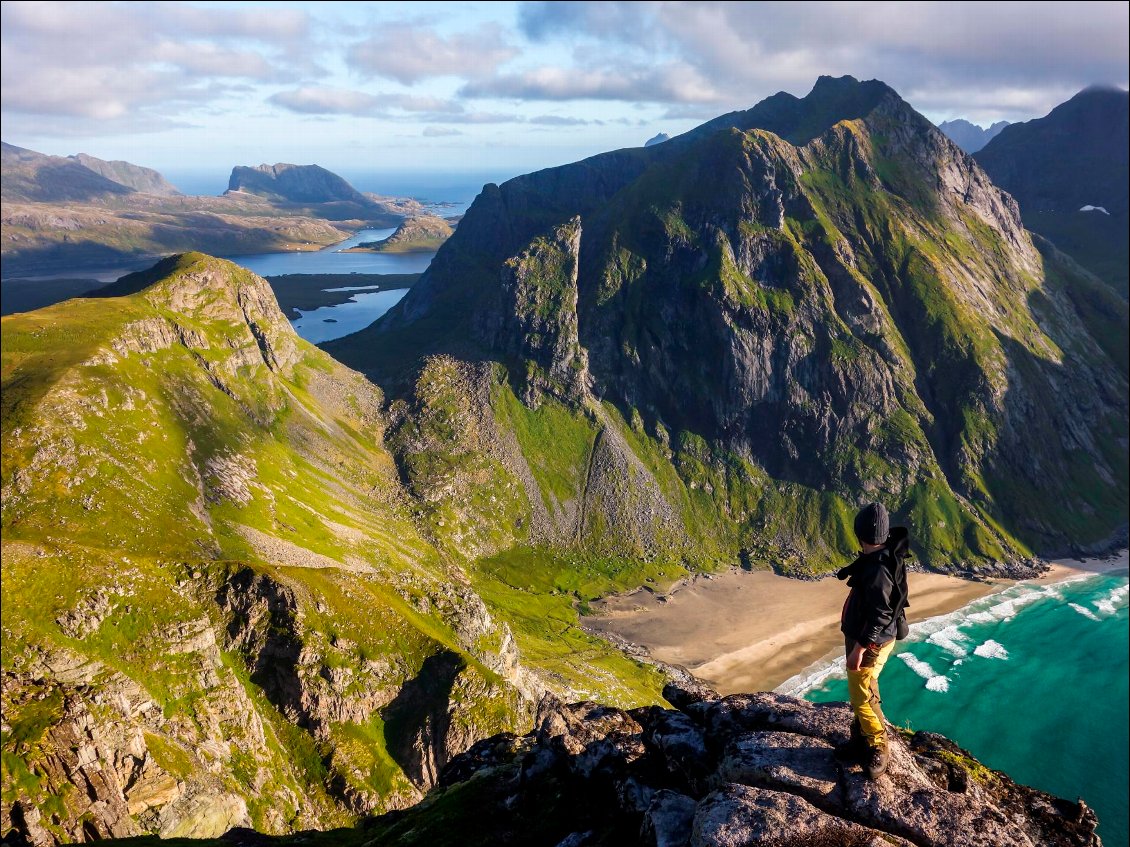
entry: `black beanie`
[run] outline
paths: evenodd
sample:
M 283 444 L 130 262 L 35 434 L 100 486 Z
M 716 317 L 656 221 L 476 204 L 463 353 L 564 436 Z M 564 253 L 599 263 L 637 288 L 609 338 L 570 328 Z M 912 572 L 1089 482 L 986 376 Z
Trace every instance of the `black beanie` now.
M 875 502 L 867 505 L 857 514 L 854 523 L 855 534 L 861 542 L 873 544 L 884 544 L 887 540 L 889 533 L 889 516 L 885 507 L 880 503 Z

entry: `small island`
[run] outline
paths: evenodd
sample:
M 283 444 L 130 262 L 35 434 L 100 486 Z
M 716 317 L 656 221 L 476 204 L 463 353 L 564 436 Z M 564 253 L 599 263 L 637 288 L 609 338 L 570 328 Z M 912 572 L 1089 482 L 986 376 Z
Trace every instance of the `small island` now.
M 408 219 L 401 223 L 392 235 L 384 240 L 363 243 L 342 252 L 378 252 L 395 253 L 434 252 L 453 234 L 453 226 L 449 221 L 441 217 L 433 215 L 420 215 Z

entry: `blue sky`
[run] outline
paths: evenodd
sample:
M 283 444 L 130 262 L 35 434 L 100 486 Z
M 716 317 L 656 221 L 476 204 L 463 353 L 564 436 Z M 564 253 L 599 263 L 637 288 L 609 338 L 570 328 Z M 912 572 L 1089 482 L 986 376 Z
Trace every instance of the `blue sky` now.
M 933 121 L 963 116 L 981 123 L 1037 117 L 1090 83 L 1127 84 L 1128 15 L 1126 2 L 1082 3 L 296 3 L 65 3 L 3 2 L 0 34 L 4 141 L 53 154 L 81 152 L 177 171 L 282 161 L 320 164 L 337 170 L 423 170 L 516 173 L 570 161 L 608 149 L 638 145 L 659 131 L 675 134 L 725 111 L 748 107 L 781 89 L 803 96 L 821 73 L 883 79 Z

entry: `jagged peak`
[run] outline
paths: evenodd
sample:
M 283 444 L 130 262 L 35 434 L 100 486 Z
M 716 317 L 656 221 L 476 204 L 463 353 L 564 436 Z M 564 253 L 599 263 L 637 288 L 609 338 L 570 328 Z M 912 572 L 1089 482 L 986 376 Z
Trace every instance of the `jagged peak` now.
M 801 99 L 782 91 L 763 100 L 749 110 L 729 113 L 706 123 L 679 138 L 686 139 L 732 127 L 742 130 L 761 129 L 773 132 L 796 146 L 802 146 L 841 121 L 865 117 L 885 101 L 893 99 L 912 112 L 911 107 L 888 85 L 878 80 L 860 81 L 850 76 L 837 77 L 821 76 L 807 95 Z

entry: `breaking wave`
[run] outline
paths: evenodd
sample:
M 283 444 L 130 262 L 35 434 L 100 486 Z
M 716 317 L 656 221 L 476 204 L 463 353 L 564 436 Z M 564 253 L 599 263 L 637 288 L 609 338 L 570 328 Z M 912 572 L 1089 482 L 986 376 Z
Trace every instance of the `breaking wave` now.
M 981 644 L 973 650 L 974 654 L 983 658 L 1008 659 L 1009 654 L 1006 648 L 998 642 L 990 639 Z
M 949 687 L 949 681 L 947 677 L 941 674 L 937 674 L 929 663 L 920 659 L 907 650 L 897 655 L 914 673 L 926 680 L 925 687 L 929 690 L 939 692 L 947 692 Z
M 1079 604 L 1075 603 L 1069 603 L 1068 605 L 1079 614 L 1089 619 L 1097 622 L 1101 620 L 1094 612 Z

